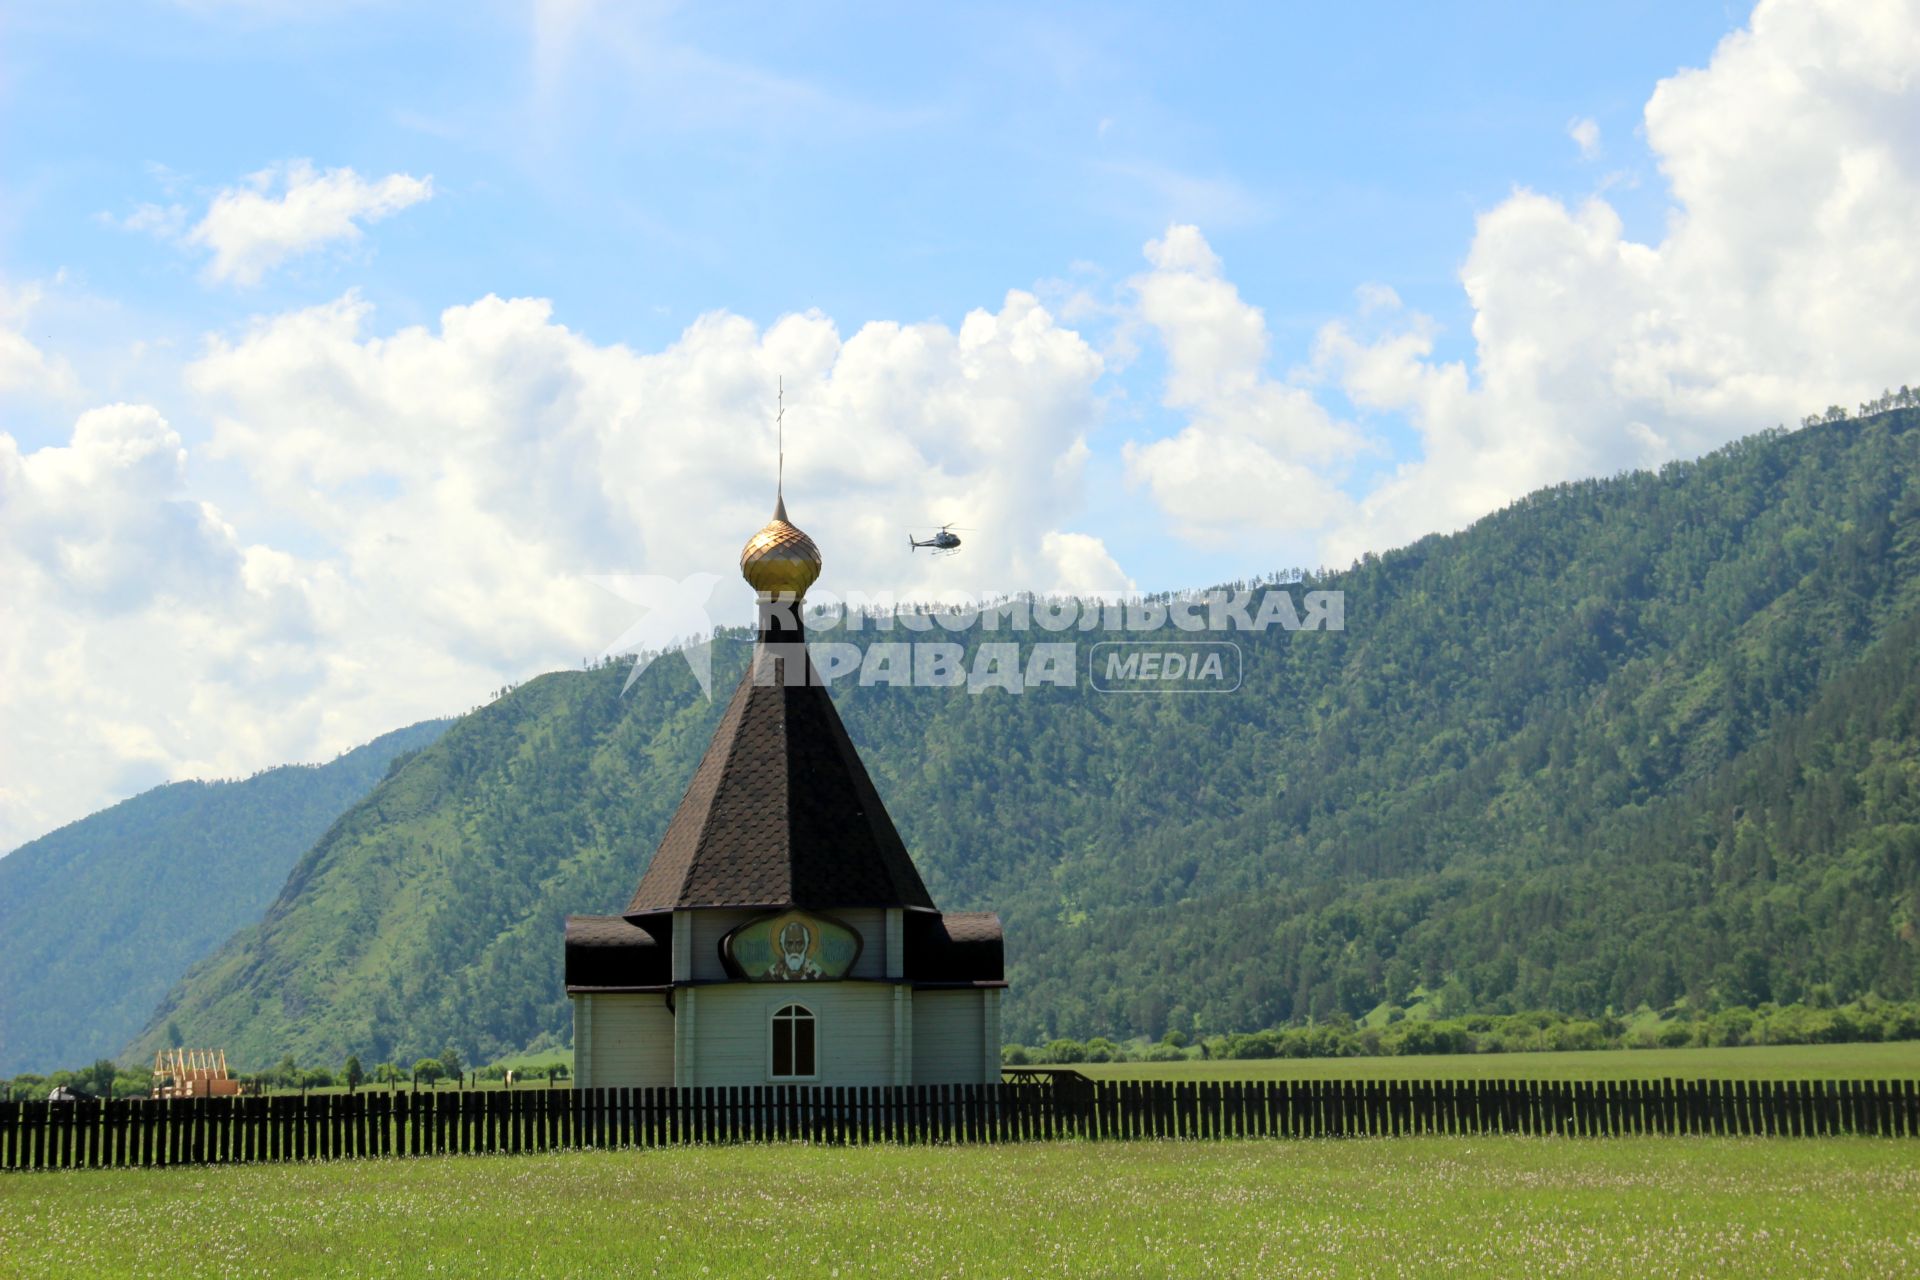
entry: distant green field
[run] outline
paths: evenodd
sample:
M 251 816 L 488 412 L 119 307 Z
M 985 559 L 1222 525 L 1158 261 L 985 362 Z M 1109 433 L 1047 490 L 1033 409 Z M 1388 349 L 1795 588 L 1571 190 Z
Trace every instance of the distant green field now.
M 519 1070 L 532 1066 L 551 1067 L 557 1064 L 572 1068 L 574 1053 L 571 1049 L 552 1049 L 534 1053 L 529 1053 L 500 1059 L 491 1065 Z
M 289 1096 L 329 1094 L 345 1094 L 351 1091 L 344 1085 L 307 1088 L 273 1088 L 262 1091 L 268 1096 Z M 541 1079 L 517 1082 L 513 1087 L 515 1091 L 556 1087 L 572 1088 L 571 1079 L 556 1082 Z M 362 1093 L 415 1092 L 410 1084 L 403 1082 L 396 1087 L 385 1084 L 364 1084 L 356 1091 Z M 493 1091 L 508 1088 L 503 1080 L 482 1080 L 468 1082 L 464 1087 L 469 1091 Z M 417 1091 L 423 1094 L 432 1091 L 450 1094 L 461 1088 L 449 1079 L 443 1079 L 430 1086 L 423 1083 Z
M 1920 1042 L 1741 1047 L 1342 1058 L 1188 1061 L 1164 1063 L 1071 1064 L 1072 1068 L 1099 1079 L 1382 1079 L 1541 1078 L 1586 1080 L 1666 1077 L 1766 1079 L 1920 1078 Z
M 571 1069 L 573 1058 L 572 1050 L 551 1050 L 504 1059 L 490 1065 L 522 1071 L 529 1067 L 551 1068 L 558 1064 Z M 269 1095 L 339 1093 L 349 1092 L 344 1084 L 303 1090 L 296 1088 L 275 1088 L 264 1091 Z M 466 1087 L 472 1090 L 486 1091 L 506 1088 L 504 1080 L 483 1080 L 469 1081 Z M 551 1087 L 546 1078 L 530 1080 L 522 1078 L 514 1087 L 518 1089 Z M 433 1088 L 442 1091 L 453 1091 L 457 1086 L 452 1080 L 442 1079 L 432 1086 L 422 1085 L 421 1092 Z M 361 1091 L 387 1091 L 394 1086 L 368 1082 L 361 1085 Z M 413 1086 L 403 1080 L 397 1087 L 399 1092 L 409 1092 Z M 565 1087 L 571 1087 L 571 1080 L 556 1082 Z
M 1066 1064 L 1088 1076 L 1105 1079 L 1278 1080 L 1317 1079 L 1549 1079 L 1704 1078 L 1751 1079 L 1920 1078 L 1920 1042 L 1885 1043 L 1454 1055 L 1202 1061 L 1194 1060 L 1166 1063 Z M 512 1066 L 571 1064 L 571 1051 L 557 1051 L 514 1061 Z M 548 1088 L 547 1080 L 522 1081 L 516 1088 Z M 475 1087 L 485 1090 L 505 1087 L 498 1081 L 481 1081 Z M 346 1092 L 344 1085 L 308 1092 Z M 438 1089 L 450 1092 L 454 1086 L 443 1080 Z M 364 1089 L 385 1091 L 386 1085 L 367 1085 Z
M 1910 1141 L 1824 1140 L 1435 1138 L 1289 1142 L 1038 1143 L 1001 1147 L 847 1149 L 796 1145 L 19 1175 L 0 1178 L 0 1274 L 21 1280 L 57 1277 L 339 1276 L 1067 1276 L 1787 1276 L 1920 1274 L 1920 1162 Z

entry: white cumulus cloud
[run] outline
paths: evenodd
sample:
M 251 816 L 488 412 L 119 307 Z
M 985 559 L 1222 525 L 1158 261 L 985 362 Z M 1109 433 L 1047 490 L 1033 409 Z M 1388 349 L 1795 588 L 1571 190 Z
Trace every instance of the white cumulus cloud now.
M 1356 400 L 1407 414 L 1421 435 L 1422 455 L 1365 498 L 1355 516 L 1328 537 L 1332 558 L 1461 525 L 1542 484 L 1686 457 L 1837 401 L 1851 404 L 1920 373 L 1920 258 L 1912 232 L 1920 208 L 1920 5 L 1910 0 L 1765 0 L 1701 69 L 1683 71 L 1660 83 L 1645 108 L 1646 133 L 1675 201 L 1659 243 L 1629 239 L 1616 210 L 1599 198 L 1575 205 L 1523 190 L 1481 217 L 1461 278 L 1474 310 L 1474 368 L 1432 360 L 1428 328 L 1415 317 L 1386 335 L 1364 340 L 1340 324 L 1321 334 L 1319 357 Z
M 221 191 L 213 198 L 204 216 L 182 237 L 186 243 L 212 251 L 206 274 L 211 280 L 246 285 L 257 284 L 266 273 L 291 258 L 332 245 L 360 240 L 363 224 L 373 223 L 431 197 L 432 179 L 397 173 L 375 180 L 364 179 L 351 168 L 317 170 L 309 160 L 298 160 L 251 174 L 242 184 Z M 180 221 L 177 212 L 145 205 L 125 222 L 126 226 L 162 230 Z
M 0 793 L 0 848 L 169 776 L 231 773 L 270 762 L 289 747 L 309 747 L 288 727 L 300 714 L 298 690 L 323 662 L 304 583 L 275 562 L 288 559 L 241 543 L 218 510 L 183 493 L 186 452 L 175 429 L 151 406 L 113 403 L 80 414 L 66 443 L 22 453 L 11 436 L 0 431 L 0 594 L 7 602 L 8 626 L 0 631 L 0 718 L 7 726 Z
M 1601 132 L 1598 124 L 1592 118 L 1581 117 L 1570 121 L 1567 127 L 1568 136 L 1574 141 L 1583 158 L 1591 158 L 1599 153 Z
M 0 281 L 0 393 L 13 397 L 58 398 L 70 395 L 78 388 L 73 372 L 64 360 L 50 356 L 26 336 L 25 328 L 43 295 L 38 285 L 11 287 Z
M 0 638 L 0 717 L 28 727 L 0 782 L 0 848 L 165 777 L 229 775 L 284 761 L 321 758 L 402 723 L 464 709 L 493 687 L 599 653 L 637 622 L 634 605 L 594 581 L 600 574 L 723 575 L 714 621 L 750 619 L 750 596 L 731 570 L 740 545 L 769 517 L 775 491 L 774 379 L 785 377 L 787 507 L 825 552 L 820 592 L 916 599 L 1023 589 L 1116 592 L 1132 586 L 1098 538 L 1073 529 L 1102 359 L 1030 295 L 1019 291 L 953 325 L 873 323 L 845 336 L 821 313 L 794 314 L 764 328 L 726 312 L 706 315 L 658 352 L 597 343 L 556 322 L 546 301 L 489 297 L 445 311 L 437 324 L 384 332 L 358 296 L 263 319 L 209 344 L 184 377 L 212 438 L 197 450 L 246 480 L 228 511 L 195 499 L 182 439 L 153 407 L 114 404 L 82 415 L 67 444 L 26 453 L 0 434 L 0 589 L 27 623 Z M 905 534 L 944 522 L 968 527 L 965 555 L 938 559 L 907 551 Z
M 1417 433 L 1418 452 L 1365 491 L 1340 491 L 1338 459 L 1352 439 L 1298 388 L 1258 374 L 1265 338 L 1257 310 L 1240 301 L 1196 230 L 1178 227 L 1151 253 L 1156 268 L 1140 281 L 1141 315 L 1164 335 L 1169 363 L 1165 401 L 1189 417 L 1180 435 L 1130 451 L 1127 461 L 1180 531 L 1204 546 L 1213 526 L 1294 516 L 1318 532 L 1329 564 L 1465 524 L 1543 484 L 1684 458 L 1835 402 L 1849 405 L 1920 375 L 1920 74 L 1920 4 L 1913 0 L 1765 0 L 1702 68 L 1682 71 L 1658 84 L 1645 108 L 1645 135 L 1672 193 L 1661 240 L 1631 239 L 1616 208 L 1600 197 L 1572 203 L 1524 188 L 1479 217 L 1460 277 L 1473 312 L 1471 360 L 1436 360 L 1434 324 L 1374 289 L 1358 316 L 1324 326 L 1310 364 L 1358 406 L 1403 418 Z M 1575 123 L 1575 141 L 1599 138 Z
M 1196 227 L 1177 224 L 1145 248 L 1152 269 L 1130 282 L 1138 316 L 1164 344 L 1167 365 L 1163 404 L 1185 415 L 1186 425 L 1176 435 L 1124 448 L 1128 482 L 1145 486 L 1182 535 L 1202 545 L 1232 541 L 1253 530 L 1298 531 L 1320 529 L 1344 514 L 1348 502 L 1335 483 L 1338 465 L 1367 447 L 1356 430 L 1327 413 L 1310 388 L 1268 375 L 1269 341 L 1263 312 L 1245 300 L 1223 274 L 1223 265 Z

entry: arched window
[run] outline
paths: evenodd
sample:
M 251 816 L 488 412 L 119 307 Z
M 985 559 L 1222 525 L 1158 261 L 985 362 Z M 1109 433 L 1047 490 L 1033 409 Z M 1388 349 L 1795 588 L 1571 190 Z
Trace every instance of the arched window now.
M 772 1018 L 771 1077 L 778 1079 L 811 1078 L 817 1076 L 816 1035 L 816 1020 L 811 1010 L 799 1004 L 790 1004 L 777 1009 Z

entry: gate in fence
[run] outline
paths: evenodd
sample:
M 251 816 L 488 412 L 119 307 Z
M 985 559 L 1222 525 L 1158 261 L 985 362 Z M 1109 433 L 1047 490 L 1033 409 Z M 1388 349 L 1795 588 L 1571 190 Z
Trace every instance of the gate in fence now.
M 1379 1137 L 1417 1134 L 1863 1136 L 1920 1137 L 1920 1090 L 1914 1081 L 1667 1081 L 1335 1081 L 1263 1082 L 1069 1081 L 952 1086 L 531 1090 L 0 1103 L 0 1169 L 123 1167 L 770 1141 L 914 1144 L 1058 1139 Z

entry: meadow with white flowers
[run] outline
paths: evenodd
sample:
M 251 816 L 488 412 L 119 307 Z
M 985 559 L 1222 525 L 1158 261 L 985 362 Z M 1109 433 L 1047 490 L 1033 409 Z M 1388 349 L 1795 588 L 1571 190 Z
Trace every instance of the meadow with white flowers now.
M 1373 1140 L 1062 1143 L 940 1148 L 834 1148 L 794 1144 L 213 1168 L 13 1175 L 0 1181 L 0 1274 L 27 1280 L 44 1277 L 623 1276 L 1260 1276 L 1784 1276 L 1920 1274 L 1920 1163 L 1908 1141 L 1860 1140 L 1414 1138 Z

